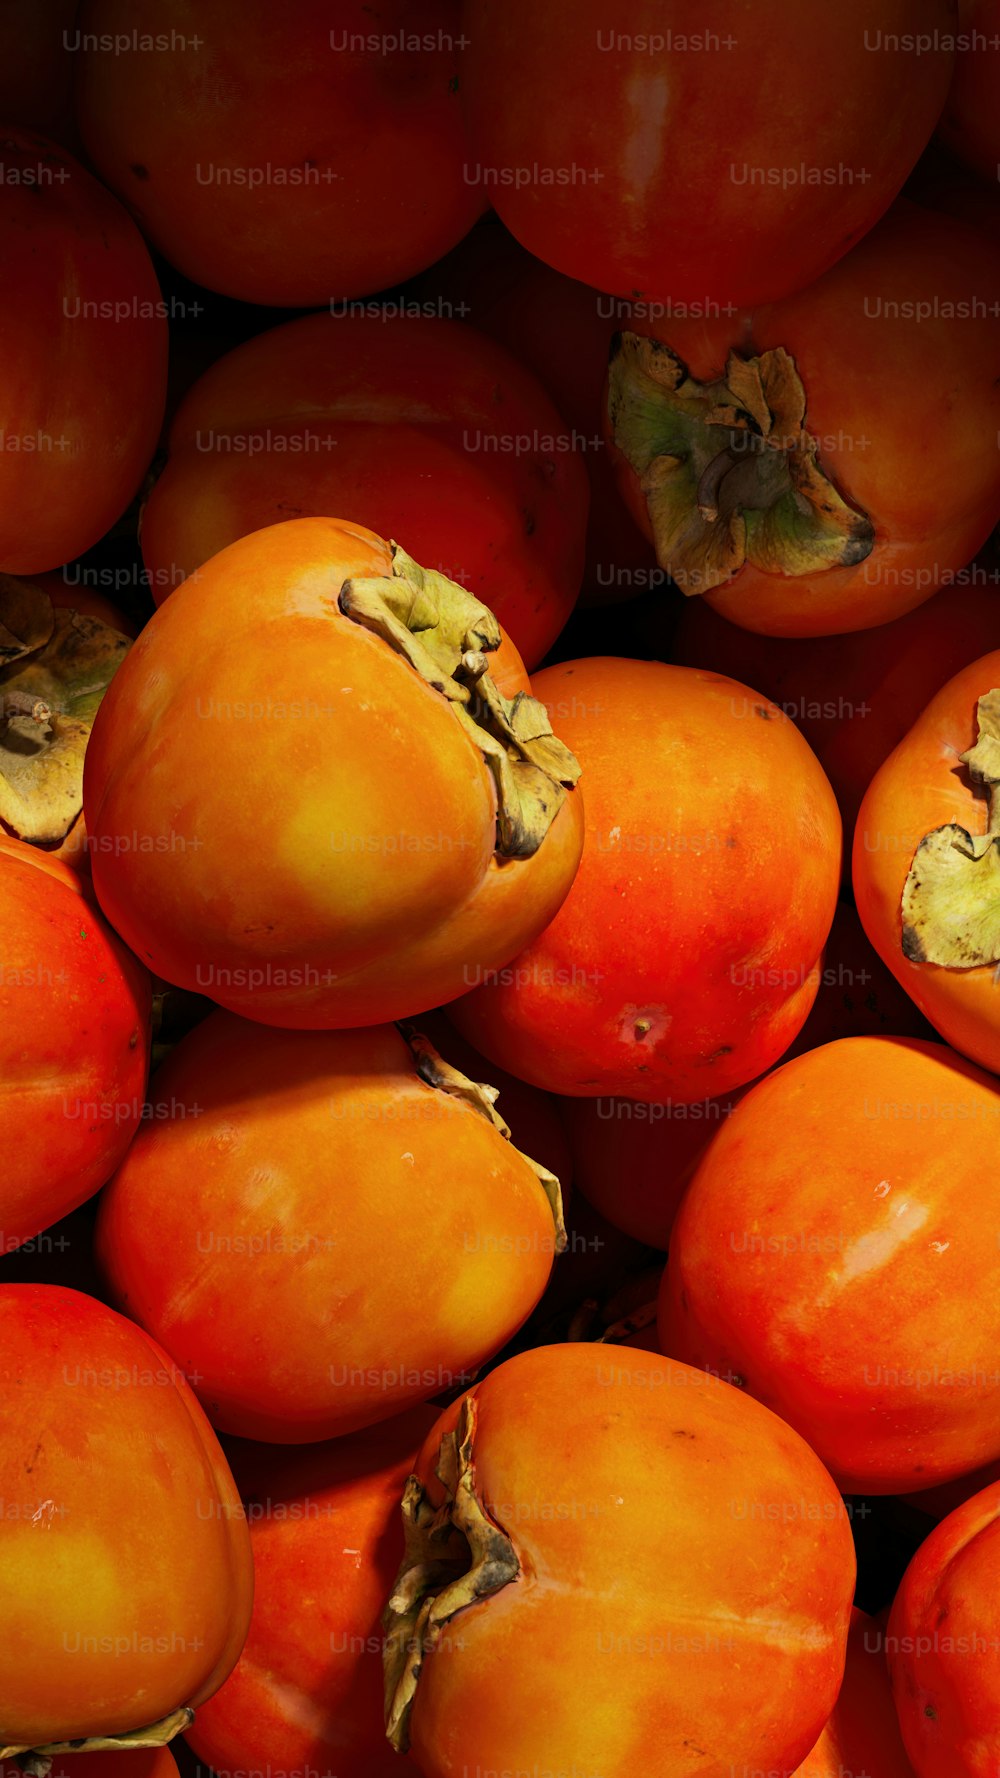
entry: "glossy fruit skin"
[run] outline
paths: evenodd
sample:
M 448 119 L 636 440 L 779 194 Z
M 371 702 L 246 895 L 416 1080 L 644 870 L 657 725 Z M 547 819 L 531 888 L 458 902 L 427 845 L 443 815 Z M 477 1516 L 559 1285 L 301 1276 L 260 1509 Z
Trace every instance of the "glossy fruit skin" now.
M 915 1778 L 901 1738 L 887 1676 L 884 1653 L 885 1635 L 875 1620 L 856 1608 L 852 1611 L 843 1684 L 830 1718 L 814 1748 L 796 1770 L 794 1778 L 846 1778 L 847 1774 L 877 1773 L 879 1778 Z
M 662 1349 L 691 1364 L 738 1375 L 748 1391 L 787 1419 L 813 1446 L 845 1492 L 901 1493 L 961 1475 L 1000 1454 L 997 1414 L 1000 1380 L 995 1354 L 1000 1313 L 1000 1251 L 981 1236 L 991 1188 L 969 1128 L 987 1136 L 1000 1112 L 1000 1084 L 940 1045 L 905 1039 L 853 1038 L 825 1046 L 789 1062 L 751 1089 L 707 1150 L 675 1222 L 658 1316 Z
M 336 1771 L 339 1778 L 398 1778 L 402 1763 L 387 1742 L 383 1727 L 380 1611 L 404 1553 L 399 1500 L 416 1452 L 438 1412 L 424 1405 L 366 1431 L 304 1450 L 282 1450 L 231 1439 L 225 1445 L 245 1502 L 256 1571 L 253 1618 L 242 1657 L 223 1687 L 200 1710 L 185 1738 L 201 1760 L 220 1773 L 272 1763 L 275 1770 Z
M 918 1778 L 986 1778 L 997 1769 L 1000 1702 L 1000 1664 L 997 1601 L 1000 1578 L 1000 1482 L 994 1482 L 948 1516 L 925 1539 L 906 1570 L 890 1614 L 886 1639 L 890 1676 L 904 1742 Z
M 170 427 L 169 461 L 143 507 L 142 548 L 157 604 L 170 595 L 180 579 L 238 537 L 293 516 L 347 516 L 387 537 L 405 539 L 408 552 L 426 567 L 439 567 L 492 609 L 532 667 L 541 660 L 568 618 L 580 587 L 588 497 L 582 454 L 543 388 L 508 352 L 460 321 L 402 314 L 388 319 L 316 314 L 261 334 L 214 363 L 188 393 Z M 598 433 L 596 400 L 590 430 Z
M 0 344 L 9 369 L 0 410 L 0 571 L 28 575 L 55 567 L 84 552 L 108 531 L 134 494 L 153 454 L 163 412 L 166 385 L 167 323 L 153 264 L 135 224 L 107 190 L 61 147 L 25 129 L 4 128 L 0 149 L 5 172 L 0 188 Z
M 478 1421 L 473 1448 L 477 1488 L 489 1513 L 513 1539 L 522 1570 L 502 1591 L 467 1608 L 424 1662 L 411 1717 L 412 1755 L 425 1778 L 493 1768 L 570 1768 L 622 1778 L 641 1771 L 658 1778 L 727 1778 L 732 1765 L 791 1770 L 816 1739 L 841 1684 L 855 1560 L 846 1514 L 824 1469 L 792 1431 L 723 1383 L 644 1352 L 573 1344 L 522 1352 L 474 1387 Z M 427 1439 L 415 1470 L 436 1502 L 443 1492 L 433 1473 L 442 1434 L 458 1417 L 453 1405 Z M 812 1521 L 750 1516 L 752 1503 L 810 1500 L 816 1510 Z M 761 1620 L 781 1624 L 786 1617 L 797 1626 L 795 1637 L 766 1633 Z
M 595 657 L 544 669 L 531 683 L 556 729 L 582 762 L 587 836 L 582 864 L 569 895 L 552 923 L 518 958 L 448 1010 L 454 1023 L 482 1052 L 535 1085 L 572 1097 L 619 1096 L 681 1104 L 721 1096 L 772 1066 L 800 1029 L 816 994 L 815 966 L 834 913 L 840 857 L 840 825 L 833 794 L 818 764 L 792 723 L 745 685 L 711 674 L 654 663 Z
M 951 84 L 937 130 L 938 137 L 969 169 L 984 179 L 995 182 L 1000 154 L 1000 47 L 997 43 L 997 10 L 990 0 L 958 0 L 958 29 L 965 40 L 958 48 Z
M 155 1075 L 156 1110 L 102 1199 L 96 1249 L 115 1301 L 161 1342 L 191 1377 L 212 1424 L 225 1432 L 281 1444 L 320 1441 L 376 1422 L 466 1381 L 522 1324 L 541 1296 L 553 1262 L 556 1233 L 550 1206 L 531 1166 L 475 1109 L 422 1082 L 407 1044 L 394 1027 L 325 1033 L 275 1031 L 216 1011 L 183 1039 Z
M 745 677 L 785 710 L 807 739 L 834 788 L 847 836 L 852 835 L 861 802 L 876 772 L 947 679 L 992 647 L 1000 648 L 1000 607 L 997 572 L 985 558 L 961 572 L 954 585 L 941 591 L 906 615 L 877 628 L 838 636 L 786 638 L 756 637 L 726 621 L 701 598 L 684 599 L 670 657 L 676 662 Z
M 1000 245 L 969 224 L 900 199 L 880 224 L 845 258 L 805 291 L 730 319 L 633 326 L 633 331 L 665 339 L 699 379 L 721 374 L 731 348 L 747 355 L 784 346 L 794 359 L 806 391 L 806 428 L 819 442 L 819 463 L 848 502 L 868 516 L 876 529 L 872 553 L 855 565 L 793 577 L 768 573 L 748 564 L 726 585 L 700 595 L 726 619 L 753 632 L 776 637 L 830 636 L 885 624 L 918 606 L 965 570 L 1000 518 L 1000 482 L 996 470 L 996 435 L 1000 425 L 1000 322 L 990 313 L 1000 273 Z M 637 476 L 622 460 L 619 485 L 637 520 L 652 534 Z
M 533 858 L 497 863 L 496 791 L 482 756 L 445 701 L 400 655 L 341 612 L 336 601 L 346 578 L 390 573 L 388 544 L 359 526 L 318 518 L 291 521 L 240 539 L 183 584 L 150 621 L 119 670 L 99 710 L 86 759 L 84 801 L 95 890 L 110 920 L 157 974 L 262 1022 L 305 1028 L 371 1024 L 415 1013 L 464 991 L 477 968 L 502 966 L 543 926 L 568 891 L 582 847 L 582 809 L 571 792 Z M 125 843 L 135 833 L 153 836 L 160 852 Z
M 472 0 L 464 15 L 469 39 L 461 80 L 474 165 L 502 219 L 524 246 L 569 276 L 622 296 L 719 306 L 770 301 L 810 283 L 867 232 L 890 203 L 931 134 L 947 90 L 953 56 L 940 52 L 919 56 L 870 52 L 869 33 L 946 30 L 952 22 L 948 0 L 853 0 L 823 17 L 781 0 L 756 30 L 739 0 L 722 0 L 708 19 L 696 0 L 643 0 L 629 9 L 624 35 L 597 0 L 538 16 L 525 1 Z M 779 87 L 786 101 L 779 116 L 770 99 Z M 832 89 L 840 96 L 835 109 L 822 97 Z
M 187 1383 L 162 1350 L 129 1321 L 87 1295 L 53 1286 L 11 1285 L 0 1288 L 0 1348 L 4 1381 L 3 1498 L 25 1510 L 4 1515 L 3 1529 L 6 1635 L 0 1657 L 3 1745 L 37 1744 L 133 1730 L 210 1696 L 234 1666 L 249 1625 L 253 1583 L 249 1537 L 225 1458 Z
M 166 33 L 167 53 L 124 55 L 92 53 L 82 57 L 77 79 L 77 116 L 83 138 L 100 174 L 130 207 L 150 240 L 184 274 L 210 289 L 254 303 L 307 307 L 378 291 L 421 271 L 460 239 L 484 207 L 484 195 L 463 176 L 467 151 L 457 87 L 460 25 L 458 0 L 393 0 L 374 15 L 356 0 L 321 6 L 318 0 L 292 0 L 278 12 L 261 0 L 243 6 L 236 32 L 226 0 L 205 0 L 194 16 L 182 0 L 90 0 L 81 8 L 80 29 L 98 34 Z M 403 32 L 434 40 L 412 54 L 378 47 Z M 357 35 L 377 39 L 370 49 L 351 44 Z
M 111 930 L 71 869 L 38 849 L 6 836 L 0 838 L 0 906 L 4 938 L 0 982 L 2 1020 L 0 1142 L 17 1164 L 6 1167 L 0 1195 L 0 1251 L 11 1252 L 97 1192 L 118 1165 L 141 1122 L 149 1055 L 151 988 L 147 973 Z
M 940 690 L 875 775 L 859 811 L 853 846 L 853 879 L 858 912 L 872 945 L 937 1031 L 959 1052 L 994 1072 L 1000 1071 L 1000 1016 L 996 1008 L 994 972 L 990 966 L 959 970 L 909 960 L 902 951 L 901 897 L 914 855 L 926 834 L 954 820 L 974 835 L 987 832 L 986 801 L 964 771 L 956 769 L 957 757 L 975 744 L 977 698 L 1000 683 L 999 649 L 966 666 Z

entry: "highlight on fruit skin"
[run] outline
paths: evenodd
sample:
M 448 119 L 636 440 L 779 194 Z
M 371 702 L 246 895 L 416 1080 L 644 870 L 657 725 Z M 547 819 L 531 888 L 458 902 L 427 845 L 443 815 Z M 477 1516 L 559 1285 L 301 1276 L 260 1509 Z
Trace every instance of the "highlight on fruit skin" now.
M 80 1752 L 157 1746 L 186 1727 L 200 1703 L 217 1689 L 236 1662 L 250 1622 L 253 1576 L 247 1524 L 223 1453 L 183 1374 L 141 1329 L 93 1297 L 55 1285 L 0 1284 L 0 1354 L 5 1432 L 0 1458 L 0 1485 L 6 1508 L 1 1529 L 6 1632 L 0 1652 L 0 1751 L 3 1757 L 68 1752 L 67 1743 L 81 1743 Z
M 387 1729 L 394 1746 L 408 1750 L 425 1778 L 442 1778 L 458 1769 L 581 1769 L 616 1778 L 690 1778 L 742 1767 L 789 1770 L 812 1748 L 833 1707 L 842 1680 L 856 1561 L 846 1511 L 827 1472 L 803 1440 L 775 1416 L 716 1378 L 641 1350 L 576 1343 L 524 1351 L 496 1368 L 444 1412 L 422 1447 L 403 1499 L 407 1551 L 384 1614 Z M 780 1513 L 781 1502 L 810 1503 L 797 1514 Z
M 732 1376 L 809 1440 L 845 1493 L 908 1494 L 968 1473 L 1000 1456 L 1000 1364 L 1000 1244 L 982 1234 L 994 1226 L 993 1176 L 981 1160 L 1000 1118 L 1000 1082 L 940 1043 L 905 1038 L 854 1037 L 823 1045 L 785 1063 L 749 1090 L 706 1149 L 676 1218 L 658 1315 L 661 1348 L 680 1360 Z
M 303 1029 L 369 1025 L 416 1013 L 461 994 L 475 970 L 501 968 L 544 926 L 566 895 L 580 859 L 583 822 L 577 764 L 523 678 L 511 697 L 504 697 L 488 669 L 504 638 L 491 613 L 443 575 L 421 569 L 402 549 L 349 522 L 318 518 L 289 521 L 240 539 L 185 581 L 147 624 L 104 698 L 87 753 L 83 795 L 96 893 L 111 922 L 156 973 L 261 1022 Z
M 565 1240 L 559 1183 L 546 1167 L 516 1148 L 492 1093 L 451 1067 L 419 1032 L 387 1026 L 340 1032 L 289 1032 L 255 1024 L 218 1009 L 181 1040 L 154 1076 L 154 1107 L 102 1199 L 96 1237 L 98 1259 L 114 1300 L 166 1348 L 187 1373 L 217 1430 L 281 1444 L 316 1442 L 355 1431 L 466 1383 L 509 1341 L 537 1306 Z

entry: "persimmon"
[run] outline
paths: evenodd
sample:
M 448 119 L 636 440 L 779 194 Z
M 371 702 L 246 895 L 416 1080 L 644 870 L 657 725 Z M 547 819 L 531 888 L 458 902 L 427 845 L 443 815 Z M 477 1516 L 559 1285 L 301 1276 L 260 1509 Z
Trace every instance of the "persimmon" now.
M 828 781 L 794 725 L 767 699 L 723 676 L 649 662 L 600 657 L 559 664 L 533 677 L 532 690 L 584 766 L 586 841 L 580 872 L 553 922 L 506 968 L 467 972 L 474 991 L 449 1007 L 449 1016 L 482 1053 L 536 1086 L 572 1097 L 620 1096 L 652 1102 L 690 1103 L 726 1094 L 773 1065 L 799 1030 L 816 995 L 818 959 L 835 909 L 840 856 L 840 820 Z
M 920 605 L 964 570 L 1000 520 L 1000 489 L 995 460 L 1000 417 L 1000 330 L 996 314 L 1000 245 L 960 219 L 901 200 L 849 255 L 800 293 L 729 318 L 635 323 L 622 333 L 609 368 L 607 427 L 625 499 L 655 545 L 659 564 L 687 596 L 702 596 L 724 617 L 750 631 L 777 637 L 828 636 L 883 625 Z
M 426 1009 L 461 993 L 481 967 L 502 967 L 544 926 L 568 891 L 583 845 L 576 762 L 551 731 L 544 709 L 526 694 L 505 701 L 486 670 L 501 633 L 491 613 L 454 584 L 357 525 L 318 518 L 288 521 L 239 540 L 184 582 L 144 628 L 102 702 L 87 752 L 84 800 L 95 890 L 111 922 L 155 973 L 259 1021 L 302 1028 L 373 1024 Z
M 196 16 L 182 0 L 87 0 L 78 19 L 81 35 L 75 85 L 78 126 L 97 171 L 132 210 L 147 236 L 173 265 L 198 284 L 251 303 L 307 307 L 379 291 L 424 269 L 457 242 L 484 208 L 484 194 L 465 177 L 466 140 L 457 88 L 462 31 L 458 0 L 392 0 L 375 14 L 358 0 L 291 0 L 277 11 L 265 0 L 247 0 L 235 31 L 228 0 L 200 0 Z
M 164 1352 L 135 1325 L 88 1295 L 52 1285 L 3 1285 L 0 1289 L 0 1356 L 3 1432 L 0 1472 L 4 1510 L 0 1528 L 6 1633 L 0 1653 L 0 1754 L 67 1752 L 67 1741 L 95 1753 L 122 1737 L 122 1747 L 171 1738 L 224 1680 L 236 1662 L 249 1625 L 253 1582 L 249 1535 L 223 1453 L 186 1381 Z
M 241 535 L 295 516 L 349 516 L 380 534 L 404 537 L 416 559 L 455 578 L 494 612 L 531 666 L 537 665 L 563 627 L 580 589 L 588 499 L 586 474 L 574 438 L 538 382 L 502 347 L 459 321 L 390 313 L 367 316 L 310 315 L 258 336 L 216 361 L 186 394 L 169 430 L 169 459 L 144 505 L 141 530 L 144 561 L 157 604 L 172 595 L 180 580 Z
M 153 1113 L 101 1200 L 96 1249 L 115 1301 L 159 1340 L 191 1377 L 211 1422 L 223 1431 L 278 1443 L 310 1443 L 355 1430 L 463 1383 L 513 1335 L 540 1299 L 564 1236 L 558 1183 L 505 1139 L 507 1128 L 489 1096 L 447 1065 L 415 1033 L 408 1043 L 394 1026 L 347 1032 L 280 1032 L 216 1010 L 177 1045 L 153 1078 Z
M 929 1021 L 958 1051 L 995 1072 L 1000 1071 L 1000 1004 L 997 1000 L 996 967 L 1000 960 L 995 913 L 997 860 L 996 815 L 998 711 L 1000 707 L 1000 649 L 964 667 L 937 693 L 874 777 L 859 812 L 853 847 L 853 876 L 858 912 L 873 946 Z
M 710 13 L 696 0 L 634 0 L 626 12 L 610 13 L 600 0 L 577 0 L 572 8 L 535 8 L 526 0 L 469 0 L 463 15 L 469 38 L 461 80 L 472 154 L 471 176 L 521 244 L 565 274 L 626 298 L 668 300 L 709 314 L 729 305 L 775 300 L 810 283 L 869 231 L 896 194 L 930 136 L 946 94 L 954 60 L 953 9 L 946 0 L 847 0 L 834 11 L 772 0 L 766 15 L 749 18 L 743 0 L 717 0 Z
M 845 1492 L 908 1493 L 968 1472 L 1000 1455 L 1000 1369 L 995 1356 L 1000 1329 L 1000 1247 L 982 1238 L 993 1200 L 974 1131 L 987 1138 L 1000 1114 L 1000 1083 L 941 1045 L 912 1039 L 856 1037 L 825 1045 L 784 1064 L 746 1094 L 705 1152 L 675 1219 L 659 1318 L 662 1349 L 685 1362 L 730 1374 L 807 1438 Z
M 903 1740 L 918 1778 L 984 1778 L 998 1767 L 1000 1743 L 1000 1482 L 994 1482 L 955 1510 L 931 1531 L 908 1565 L 893 1604 L 885 1637 L 889 1671 Z
M 225 1447 L 244 1501 L 256 1571 L 253 1616 L 243 1653 L 228 1681 L 199 1711 L 186 1739 L 198 1756 L 220 1774 L 261 1768 L 301 1773 L 337 1772 L 339 1778 L 398 1778 L 401 1762 L 386 1741 L 383 1725 L 381 1607 L 404 1553 L 399 1501 L 415 1454 L 438 1412 L 424 1405 L 358 1434 L 304 1449 L 285 1450 L 229 1439 Z
M 410 1750 L 424 1778 L 495 1769 L 600 1772 L 606 1778 L 721 1778 L 745 1767 L 789 1772 L 812 1746 L 833 1707 L 843 1674 L 855 1561 L 845 1506 L 816 1456 L 788 1426 L 726 1384 L 680 1364 L 627 1349 L 574 1343 L 522 1352 L 493 1371 L 447 1410 L 426 1439 L 403 1499 L 408 1550 L 385 1614 L 387 1722 L 393 1744 Z
M 118 1165 L 142 1120 L 149 1055 L 151 992 L 148 974 L 108 926 L 74 871 L 35 848 L 0 836 L 0 918 L 4 937 L 0 968 L 0 1069 L 4 1089 L 0 1097 L 0 1140 L 8 1157 L 0 1190 L 0 1239 L 5 1253 L 37 1235 L 98 1190 Z
M 0 336 L 10 371 L 5 379 L 0 419 L 0 571 L 18 575 L 53 569 L 84 552 L 104 535 L 135 494 L 155 448 L 165 402 L 167 346 L 166 310 L 148 251 L 132 220 L 111 194 L 63 148 L 28 130 L 7 126 L 0 136 Z

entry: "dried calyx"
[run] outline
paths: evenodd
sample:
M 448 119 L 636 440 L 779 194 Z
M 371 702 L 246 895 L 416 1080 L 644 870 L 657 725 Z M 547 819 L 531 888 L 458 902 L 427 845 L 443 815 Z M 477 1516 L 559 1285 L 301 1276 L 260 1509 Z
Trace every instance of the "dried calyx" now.
M 492 1520 L 477 1490 L 474 1457 L 477 1406 L 474 1394 L 463 1398 L 456 1430 L 443 1436 L 436 1472 L 444 1490 L 444 1501 L 436 1507 L 416 1475 L 409 1477 L 402 1505 L 406 1553 L 381 1622 L 386 1632 L 384 1655 L 386 1733 L 396 1750 L 405 1752 L 409 1745 L 409 1718 L 425 1656 L 432 1653 L 452 1619 L 468 1607 L 499 1592 L 517 1578 L 521 1568 L 510 1536 Z
M 124 1752 L 158 1748 L 168 1745 L 175 1737 L 190 1727 L 194 1720 L 195 1712 L 187 1707 L 182 1707 L 156 1723 L 134 1731 L 115 1736 L 100 1736 L 53 1743 L 31 1749 L 7 1746 L 0 1748 L 0 1758 L 12 1759 L 15 1767 L 31 1778 L 47 1778 L 54 1756 L 69 1753 Z
M 912 961 L 931 963 L 956 970 L 1000 964 L 1000 689 L 992 689 L 978 700 L 976 744 L 959 757 L 974 781 L 985 787 L 988 812 L 987 832 L 976 836 L 957 823 L 948 823 L 929 832 L 918 846 L 904 885 L 901 904 L 903 953 Z
M 608 410 L 613 439 L 639 479 L 653 530 L 658 562 L 685 594 L 702 594 L 730 581 L 746 563 L 778 576 L 801 576 L 861 562 L 874 546 L 874 528 L 867 515 L 848 504 L 818 464 L 818 443 L 805 428 L 806 394 L 793 358 L 781 347 L 745 359 L 731 351 L 724 374 L 711 381 L 698 381 L 666 343 L 625 332 L 614 339 L 609 372 Z
M 339 608 L 349 618 L 381 637 L 403 656 L 434 690 L 450 700 L 454 713 L 482 755 L 494 779 L 497 797 L 497 852 L 503 858 L 526 858 L 537 850 L 581 769 L 573 754 L 553 734 L 544 705 L 524 692 L 509 700 L 500 693 L 489 674 L 489 655 L 501 645 L 501 628 L 491 612 L 462 587 L 439 572 L 424 570 L 393 542 L 391 575 L 345 581 L 339 596 Z
M 419 1075 L 429 1085 L 459 1099 L 484 1118 L 509 1142 L 511 1134 L 510 1129 L 496 1109 L 498 1089 L 484 1083 L 474 1082 L 443 1059 L 430 1041 L 411 1025 L 403 1024 L 399 1027 L 411 1051 Z M 536 1175 L 548 1200 L 555 1226 L 555 1252 L 560 1253 L 566 1250 L 567 1242 L 560 1183 L 555 1174 L 517 1149 L 513 1149 Z
M 131 645 L 125 636 L 94 617 L 53 606 L 47 594 L 31 583 L 0 575 L 0 821 L 19 838 L 34 844 L 53 846 L 62 842 L 82 811 L 83 757 L 97 710 L 112 676 Z

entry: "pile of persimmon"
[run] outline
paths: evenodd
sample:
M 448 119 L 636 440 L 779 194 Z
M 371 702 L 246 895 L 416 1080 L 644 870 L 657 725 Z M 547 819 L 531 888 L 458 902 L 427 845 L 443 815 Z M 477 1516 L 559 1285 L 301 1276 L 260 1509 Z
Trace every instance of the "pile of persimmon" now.
M 1000 1234 L 993 1177 L 1000 1109 L 1000 21 L 985 0 L 781 0 L 527 6 L 526 0 L 253 1 L 11 0 L 0 21 L 0 1381 L 0 1773 L 6 1778 L 572 1773 L 601 1778 L 986 1778 L 1000 1770 Z

